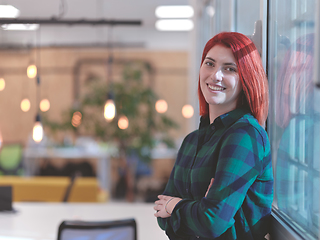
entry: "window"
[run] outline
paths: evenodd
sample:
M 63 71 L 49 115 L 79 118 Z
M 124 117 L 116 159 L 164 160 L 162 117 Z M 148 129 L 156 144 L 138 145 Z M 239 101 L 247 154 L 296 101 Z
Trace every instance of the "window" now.
M 314 87 L 313 80 L 314 47 L 315 43 L 314 37 L 315 0 L 269 0 L 269 29 L 268 40 L 269 44 L 268 57 L 268 74 L 271 98 L 270 99 L 270 109 L 268 125 L 268 131 L 272 147 L 272 153 L 275 181 L 275 194 L 274 207 L 281 218 L 285 220 L 287 224 L 305 239 L 318 239 L 319 235 L 319 173 L 320 151 L 320 91 Z

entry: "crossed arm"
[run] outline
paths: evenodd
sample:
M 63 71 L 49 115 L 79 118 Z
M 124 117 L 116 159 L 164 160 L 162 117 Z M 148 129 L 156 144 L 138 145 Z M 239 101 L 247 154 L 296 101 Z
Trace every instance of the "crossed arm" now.
M 181 198 L 163 195 L 159 195 L 158 198 L 160 199 L 155 202 L 154 210 L 158 211 L 154 214 L 155 217 L 159 217 L 164 218 L 170 217 L 176 205 L 182 200 Z M 206 197 L 214 181 L 214 178 L 212 178 L 208 188 L 206 192 L 205 197 Z

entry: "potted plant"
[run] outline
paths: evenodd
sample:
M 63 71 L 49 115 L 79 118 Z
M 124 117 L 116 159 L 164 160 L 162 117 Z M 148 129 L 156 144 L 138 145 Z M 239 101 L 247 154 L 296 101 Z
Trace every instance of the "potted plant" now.
M 51 122 L 46 118 L 44 124 L 53 129 L 59 126 L 73 129 L 76 134 L 89 134 L 102 141 L 107 142 L 111 142 L 117 146 L 120 165 L 124 175 L 127 189 L 126 194 L 127 201 L 132 201 L 134 189 L 137 159 L 140 161 L 149 162 L 151 158 L 151 151 L 157 141 L 165 143 L 169 148 L 173 148 L 174 144 L 173 140 L 167 132 L 171 129 L 179 127 L 174 121 L 165 115 L 155 111 L 155 104 L 158 98 L 151 86 L 150 82 L 146 81 L 147 77 L 152 78 L 153 71 L 149 63 L 138 61 L 134 62 L 127 62 L 123 64 L 121 78 L 113 82 L 108 84 L 102 79 L 98 77 L 91 77 L 86 84 L 86 94 L 82 97 L 80 106 L 76 109 L 70 109 L 65 117 L 65 121 L 59 124 Z M 106 97 L 108 93 L 114 96 L 114 100 L 116 108 L 116 117 L 111 121 L 106 121 L 103 116 L 104 105 L 106 101 Z M 81 126 L 75 126 L 72 122 L 72 117 L 75 111 L 80 112 L 82 116 Z M 129 125 L 125 128 L 119 126 L 119 119 L 125 119 Z

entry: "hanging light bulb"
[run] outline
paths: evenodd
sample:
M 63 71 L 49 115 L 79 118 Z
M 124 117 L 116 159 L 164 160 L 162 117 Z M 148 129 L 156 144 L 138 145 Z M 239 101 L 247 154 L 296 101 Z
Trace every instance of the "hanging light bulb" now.
M 4 90 L 5 86 L 5 80 L 2 78 L 0 78 L 0 91 Z
M 167 111 L 168 107 L 168 105 L 166 101 L 162 99 L 161 99 L 157 101 L 155 105 L 156 111 L 160 113 L 165 113 Z
M 33 140 L 38 143 L 43 139 L 43 127 L 41 123 L 40 115 L 38 113 L 36 116 L 35 123 L 33 129 Z
M 27 74 L 28 78 L 35 78 L 37 75 L 37 67 L 33 64 L 31 65 L 29 65 L 27 69 Z
M 45 112 L 49 110 L 50 108 L 50 103 L 48 99 L 43 99 L 42 101 L 41 99 L 40 106 L 40 110 L 43 112 Z
M 188 105 L 184 105 L 182 109 L 182 115 L 186 118 L 191 118 L 193 116 L 194 112 L 194 110 L 192 106 L 187 104 Z
M 81 112 L 77 111 L 73 113 L 73 116 L 71 122 L 72 125 L 77 128 L 78 127 L 80 126 L 82 118 L 82 116 Z
M 104 109 L 104 116 L 107 121 L 112 121 L 110 120 L 114 119 L 116 111 L 114 101 L 112 99 L 108 99 L 105 104 Z
M 20 106 L 22 111 L 24 112 L 28 112 L 30 109 L 31 104 L 30 103 L 29 99 L 25 98 L 27 99 L 23 99 L 21 102 Z
M 104 118 L 109 122 L 113 120 L 116 114 L 116 109 L 115 104 L 113 98 L 114 100 L 113 94 L 111 93 L 109 93 L 107 99 L 107 100 L 104 106 Z
M 129 121 L 127 117 L 123 115 L 123 116 L 120 117 L 118 121 L 118 126 L 119 128 L 125 130 L 123 129 L 127 129 L 129 125 Z

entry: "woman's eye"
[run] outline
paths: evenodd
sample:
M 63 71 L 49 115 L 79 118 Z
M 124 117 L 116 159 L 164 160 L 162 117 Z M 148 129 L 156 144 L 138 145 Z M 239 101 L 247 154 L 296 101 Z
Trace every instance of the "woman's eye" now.
M 235 69 L 231 67 L 224 68 L 227 69 L 225 70 L 232 72 L 236 72 L 236 69 Z
M 211 62 L 206 62 L 205 64 L 209 66 L 213 66 L 215 65 Z

